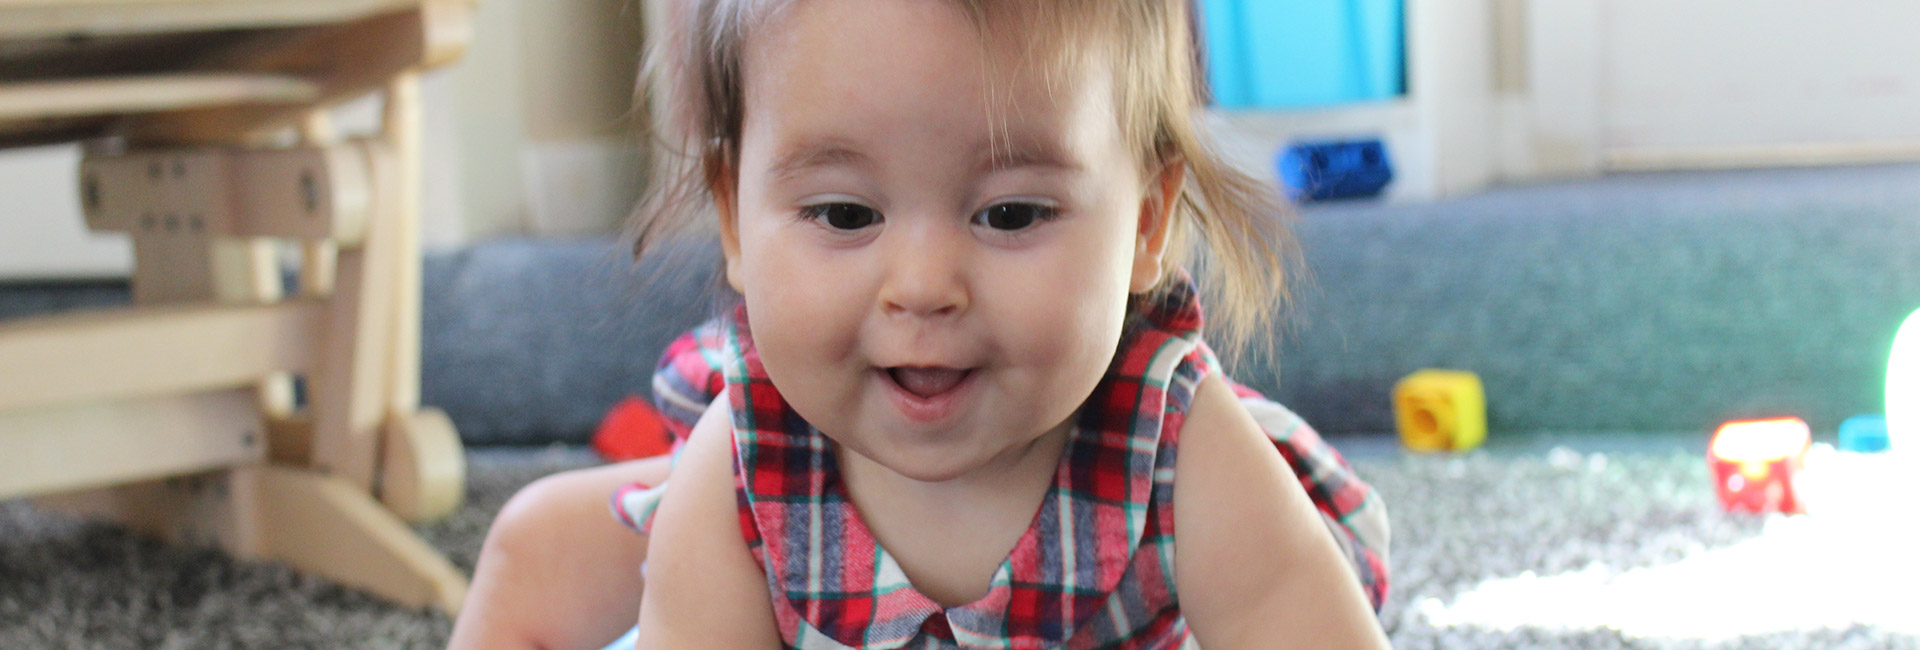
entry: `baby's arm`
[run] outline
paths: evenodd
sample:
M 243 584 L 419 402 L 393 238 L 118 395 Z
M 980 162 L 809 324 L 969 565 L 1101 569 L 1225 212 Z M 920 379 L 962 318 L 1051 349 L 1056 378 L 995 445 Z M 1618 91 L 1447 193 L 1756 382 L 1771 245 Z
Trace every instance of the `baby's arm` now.
M 1292 471 L 1219 375 L 1208 375 L 1196 389 L 1186 422 L 1181 428 L 1175 490 L 1175 573 L 1181 608 L 1201 646 L 1209 650 L 1288 647 L 1386 648 L 1386 639 L 1357 580 Z
M 655 458 L 564 472 L 541 479 L 520 490 L 502 509 L 490 527 L 469 593 L 447 646 L 452 650 L 517 650 L 600 647 L 632 628 L 642 589 L 639 571 L 646 549 L 646 539 L 618 523 L 608 511 L 607 496 L 620 487 L 634 483 L 659 484 L 668 477 L 666 458 Z
M 723 392 L 709 407 L 694 428 L 654 519 L 645 574 L 645 587 L 640 609 L 638 649 L 689 648 L 777 648 L 780 644 L 775 626 L 765 575 L 751 555 L 740 528 L 733 478 L 728 399 Z

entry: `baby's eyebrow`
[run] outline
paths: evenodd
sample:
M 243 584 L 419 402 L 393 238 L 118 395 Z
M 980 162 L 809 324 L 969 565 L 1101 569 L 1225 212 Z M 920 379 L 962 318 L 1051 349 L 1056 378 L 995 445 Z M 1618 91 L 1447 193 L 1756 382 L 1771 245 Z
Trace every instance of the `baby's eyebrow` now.
M 1083 170 L 1082 164 L 1058 144 L 1044 139 L 1016 138 L 999 140 L 979 146 L 979 173 L 1036 167 L 1075 172 Z M 806 141 L 787 148 L 775 157 L 769 168 L 769 174 L 775 179 L 788 180 L 808 170 L 829 167 L 851 167 L 870 170 L 876 167 L 873 159 L 861 151 L 840 141 L 830 140 Z
M 776 157 L 769 169 L 770 174 L 777 179 L 788 179 L 810 169 L 824 167 L 845 166 L 863 168 L 873 168 L 872 158 L 859 151 L 838 142 L 824 141 L 814 141 L 789 148 Z
M 1056 143 L 1043 139 L 1014 138 L 1016 139 L 995 141 L 988 146 L 981 164 L 982 172 L 1030 167 L 1049 167 L 1071 172 L 1082 170 L 1081 164 L 1062 147 Z

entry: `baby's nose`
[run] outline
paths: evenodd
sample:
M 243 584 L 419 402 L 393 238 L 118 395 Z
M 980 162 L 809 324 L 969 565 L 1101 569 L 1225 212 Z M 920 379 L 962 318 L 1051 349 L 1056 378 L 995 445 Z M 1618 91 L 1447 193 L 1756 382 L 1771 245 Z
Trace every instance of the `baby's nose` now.
M 964 312 L 970 304 L 970 295 L 965 278 L 964 260 L 966 243 L 940 228 L 922 228 L 910 233 L 888 233 L 904 235 L 894 242 L 888 253 L 890 259 L 880 295 L 881 307 L 890 315 L 906 315 L 922 317 L 950 317 Z

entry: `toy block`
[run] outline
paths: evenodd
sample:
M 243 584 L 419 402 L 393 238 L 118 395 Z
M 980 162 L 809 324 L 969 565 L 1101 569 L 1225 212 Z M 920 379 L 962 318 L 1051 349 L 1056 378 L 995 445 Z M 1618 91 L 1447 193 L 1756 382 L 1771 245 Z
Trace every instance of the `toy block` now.
M 1396 424 L 1403 443 L 1410 449 L 1423 452 L 1440 451 L 1464 451 L 1476 448 L 1484 441 L 1487 431 L 1484 390 L 1479 377 L 1473 373 L 1464 371 L 1424 369 L 1403 378 L 1393 389 L 1393 402 Z
M 1856 415 L 1843 421 L 1838 431 L 1838 450 L 1859 453 L 1878 453 L 1887 451 L 1889 447 L 1887 424 L 1884 416 L 1876 415 Z
M 673 438 L 663 416 L 644 400 L 630 395 L 617 403 L 603 419 L 591 441 L 591 445 L 604 459 L 614 462 L 659 456 L 672 452 Z
M 1394 178 L 1393 167 L 1384 144 L 1378 139 L 1295 143 L 1283 149 L 1275 160 L 1283 186 L 1289 198 L 1302 202 L 1349 198 L 1373 197 L 1382 193 Z
M 1715 433 L 1709 447 L 1708 458 L 1718 498 L 1727 511 L 1798 513 L 1805 510 L 1795 489 L 1795 479 L 1804 466 L 1806 454 L 1811 445 L 1810 429 L 1802 419 L 1792 417 L 1734 421 L 1723 424 Z

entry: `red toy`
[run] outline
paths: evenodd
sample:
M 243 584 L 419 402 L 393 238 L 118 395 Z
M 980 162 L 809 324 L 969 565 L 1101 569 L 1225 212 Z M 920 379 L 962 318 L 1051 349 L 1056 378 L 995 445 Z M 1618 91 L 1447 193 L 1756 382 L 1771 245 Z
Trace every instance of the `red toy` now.
M 592 446 L 603 458 L 614 462 L 665 455 L 671 451 L 672 439 L 663 417 L 646 401 L 638 397 L 628 397 L 616 404 L 601 422 L 592 440 Z
M 1723 424 L 1714 435 L 1708 454 L 1717 494 L 1724 508 L 1731 511 L 1799 513 L 1805 511 L 1794 490 L 1794 478 L 1801 470 L 1811 442 L 1809 426 L 1798 417 L 1734 421 Z

